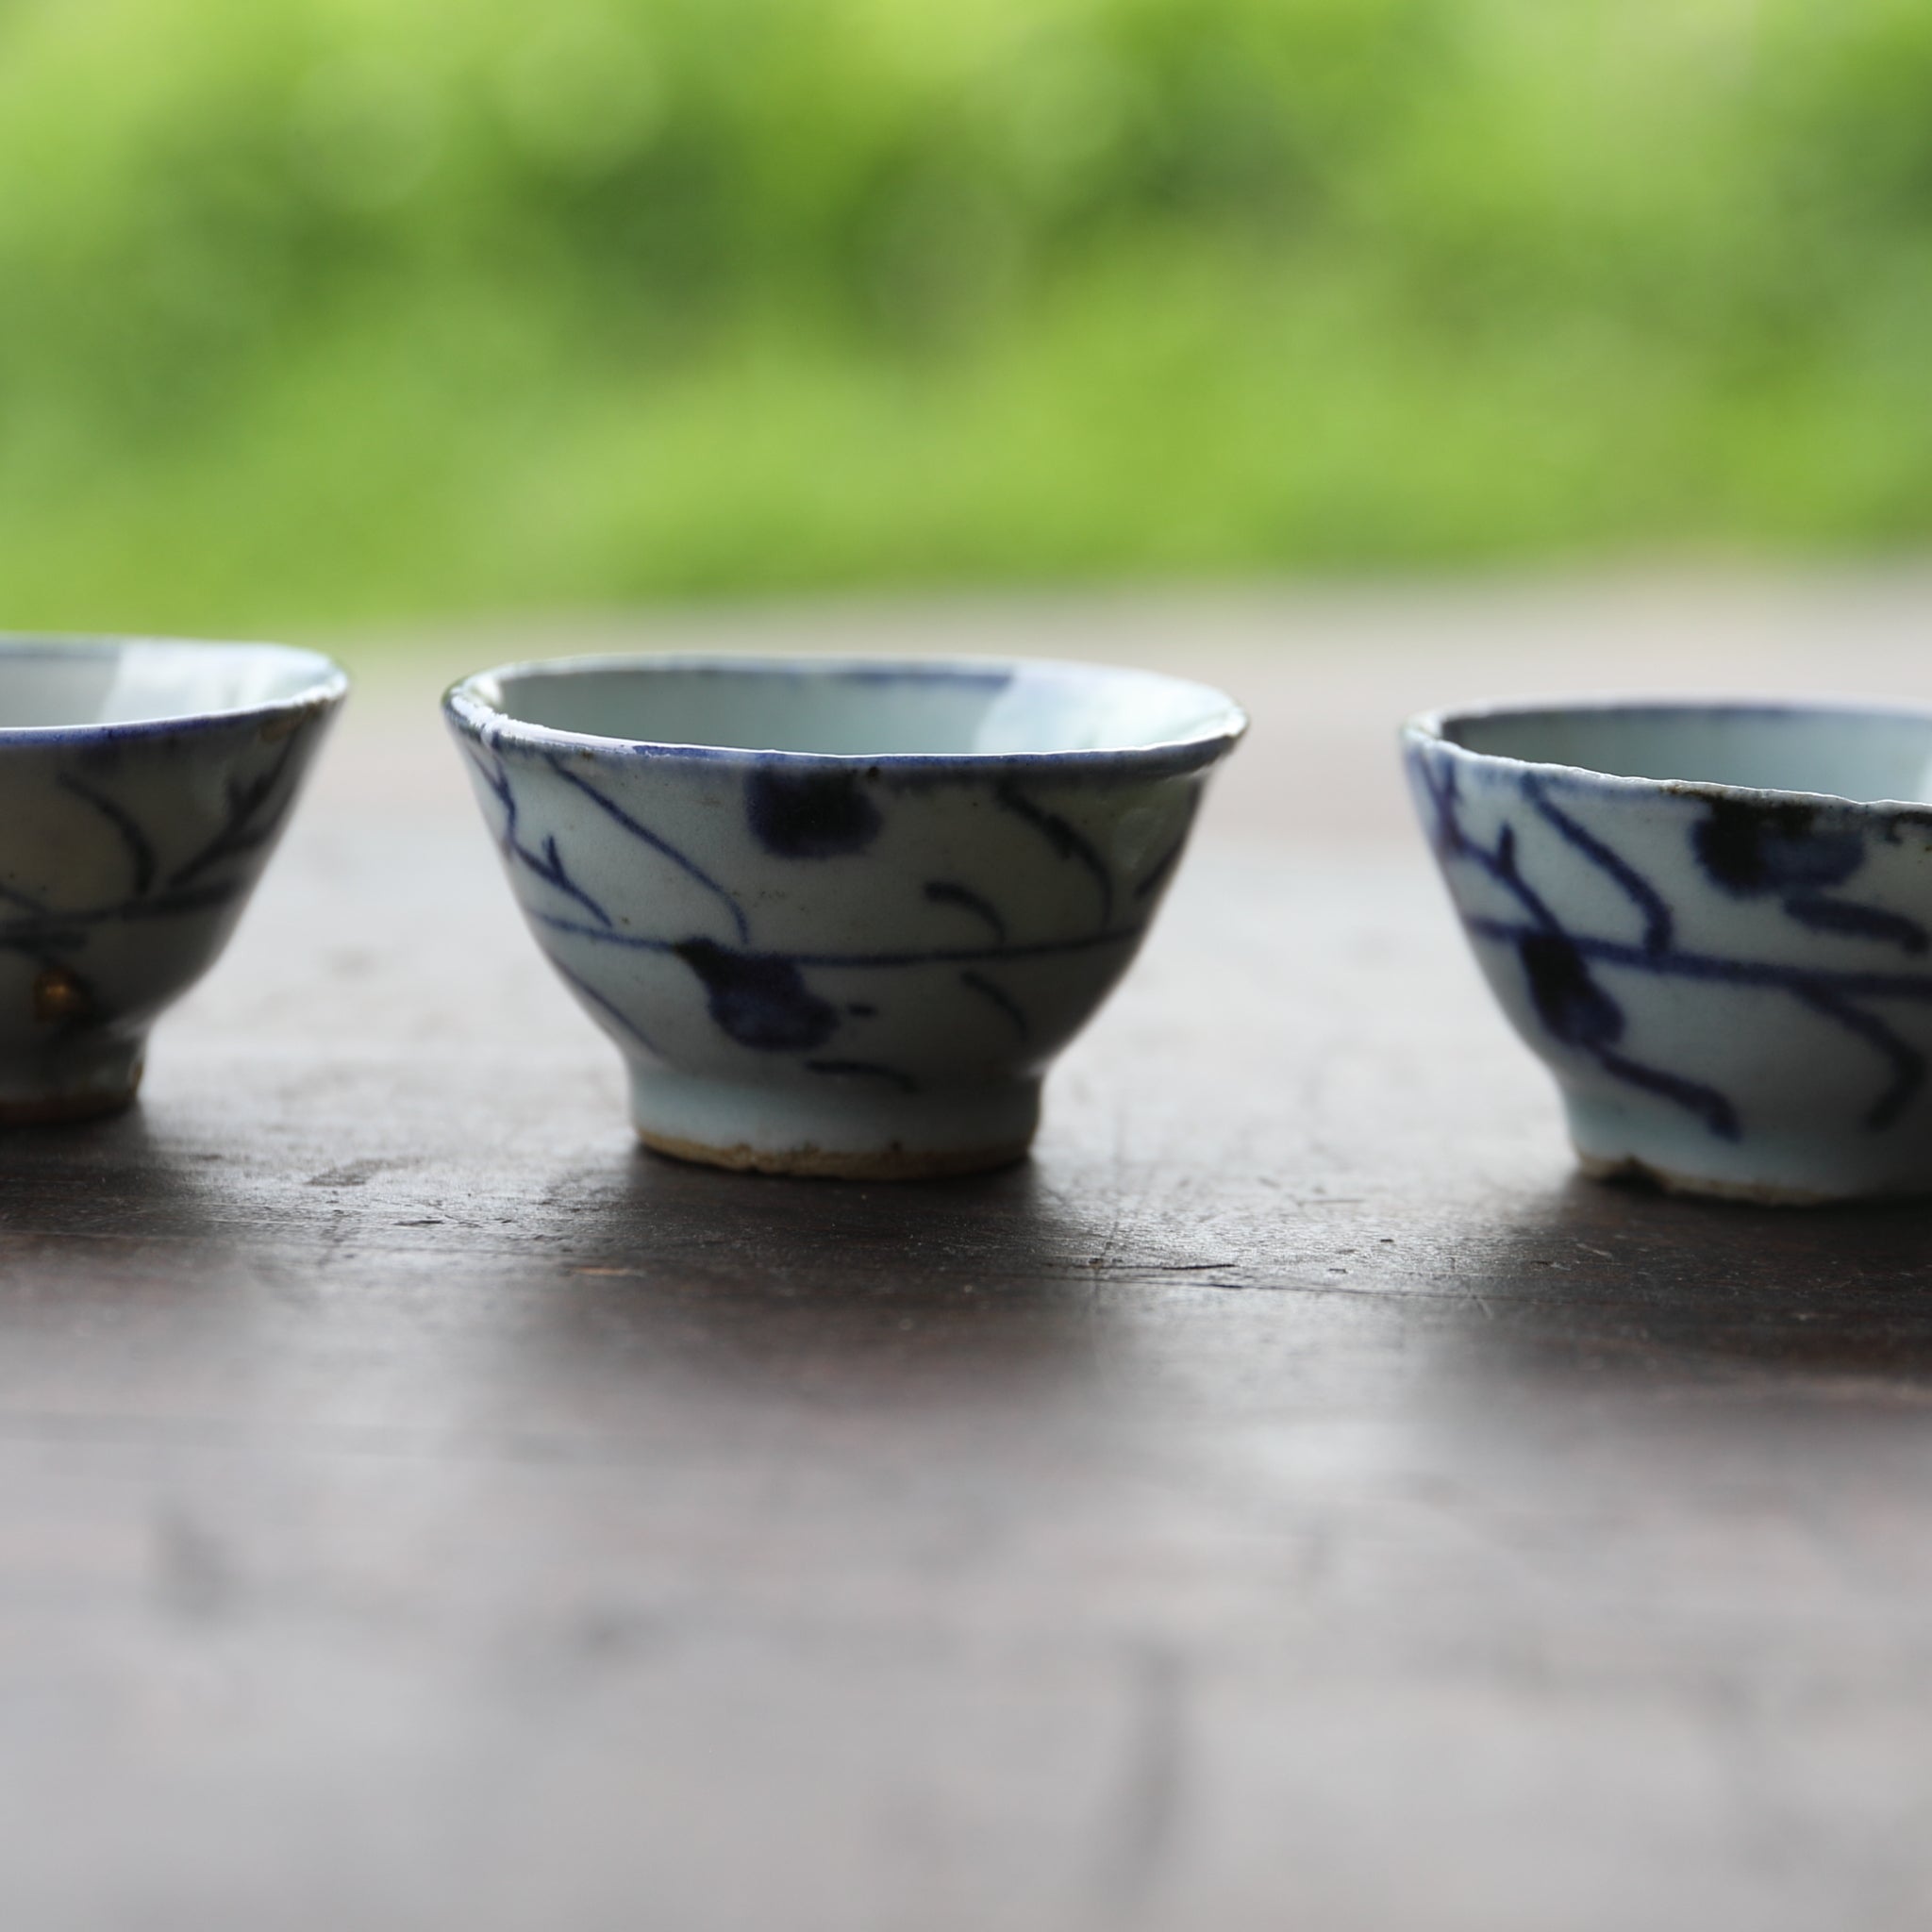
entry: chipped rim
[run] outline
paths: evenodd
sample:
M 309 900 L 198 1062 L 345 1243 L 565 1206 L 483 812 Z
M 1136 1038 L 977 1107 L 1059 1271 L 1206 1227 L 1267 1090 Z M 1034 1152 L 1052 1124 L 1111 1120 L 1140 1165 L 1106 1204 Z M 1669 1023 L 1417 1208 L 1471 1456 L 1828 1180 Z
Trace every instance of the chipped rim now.
M 0 724 L 0 750 L 80 744 L 94 745 L 180 735 L 189 732 L 257 726 L 286 719 L 291 727 L 307 715 L 325 713 L 340 704 L 350 687 L 346 672 L 325 654 L 308 648 L 268 641 L 199 640 L 133 634 L 0 633 L 0 675 L 8 664 L 30 658 L 115 658 L 133 647 L 145 646 L 186 655 L 277 657 L 310 666 L 309 682 L 288 696 L 253 705 L 179 710 L 151 718 L 37 725 Z
M 973 777 L 1049 769 L 1083 774 L 1149 776 L 1183 773 L 1212 765 L 1230 752 L 1248 729 L 1248 714 L 1219 688 L 1161 672 L 1051 658 L 956 656 L 927 658 L 678 652 L 606 654 L 508 663 L 468 675 L 445 691 L 442 709 L 456 728 L 493 748 L 568 749 L 608 758 L 642 758 L 730 766 L 878 769 L 901 776 Z M 1144 681 L 1200 695 L 1205 715 L 1198 729 L 1140 744 L 1013 752 L 974 751 L 836 753 L 641 740 L 566 730 L 521 719 L 484 693 L 487 685 L 514 676 L 565 676 L 611 672 L 705 671 L 744 675 L 881 680 L 984 680 L 1000 674 L 1075 680 L 1097 686 L 1122 680 Z
M 1840 811 L 1890 815 L 1932 810 L 1932 801 L 1922 799 L 1854 799 L 1843 794 L 1795 788 L 1745 786 L 1712 780 L 1647 777 L 1474 748 L 1447 735 L 1457 724 L 1492 719 L 1665 714 L 1795 718 L 1810 716 L 1916 722 L 1932 730 L 1932 707 L 1848 697 L 1753 698 L 1604 695 L 1478 701 L 1417 712 L 1401 726 L 1402 744 L 1479 766 L 1530 772 L 1574 790 L 1597 789 L 1630 796 L 1641 794 L 1737 800 L 1763 805 L 1792 804 L 1826 806 Z

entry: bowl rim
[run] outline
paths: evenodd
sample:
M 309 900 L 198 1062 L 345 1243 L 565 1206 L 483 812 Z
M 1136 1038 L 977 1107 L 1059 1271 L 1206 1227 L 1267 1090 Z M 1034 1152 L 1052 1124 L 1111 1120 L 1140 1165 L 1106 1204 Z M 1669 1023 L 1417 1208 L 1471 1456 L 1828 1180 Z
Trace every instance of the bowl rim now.
M 1231 751 L 1249 727 L 1248 714 L 1237 701 L 1217 687 L 1164 672 L 1104 663 L 1034 657 L 678 651 L 610 653 L 521 660 L 470 673 L 443 693 L 442 708 L 453 727 L 494 749 L 505 744 L 549 752 L 570 749 L 608 757 L 743 767 L 789 767 L 963 776 L 1062 768 L 1070 773 L 1120 773 L 1147 777 L 1209 766 Z M 1126 677 L 1202 692 L 1219 716 L 1207 729 L 1135 746 L 1071 747 L 1046 751 L 834 753 L 632 739 L 560 729 L 519 718 L 488 700 L 478 688 L 486 682 L 527 674 L 565 676 L 612 671 L 650 673 L 692 670 L 742 675 L 982 680 L 996 673 L 1056 675 L 1101 682 Z
M 1932 800 L 1866 799 L 1794 787 L 1753 787 L 1715 780 L 1648 777 L 1469 747 L 1447 736 L 1447 727 L 1463 722 L 1538 715 L 1602 715 L 1607 713 L 1720 713 L 1786 717 L 1810 715 L 1914 721 L 1932 730 L 1932 705 L 1837 695 L 1741 697 L 1694 694 L 1596 694 L 1480 700 L 1435 708 L 1411 714 L 1400 727 L 1403 745 L 1424 747 L 1473 765 L 1513 768 L 1574 790 L 1589 789 L 1625 793 L 1827 806 L 1844 811 L 1893 815 L 1909 812 L 1932 816 Z
M 0 672 L 8 664 L 33 658 L 114 658 L 138 645 L 193 655 L 264 654 L 307 660 L 312 668 L 308 683 L 288 696 L 246 706 L 180 709 L 147 718 L 31 725 L 0 723 L 0 749 L 48 746 L 77 742 L 96 744 L 264 724 L 311 711 L 326 711 L 341 702 L 350 687 L 347 673 L 325 654 L 308 647 L 266 641 L 194 639 L 142 633 L 0 632 Z

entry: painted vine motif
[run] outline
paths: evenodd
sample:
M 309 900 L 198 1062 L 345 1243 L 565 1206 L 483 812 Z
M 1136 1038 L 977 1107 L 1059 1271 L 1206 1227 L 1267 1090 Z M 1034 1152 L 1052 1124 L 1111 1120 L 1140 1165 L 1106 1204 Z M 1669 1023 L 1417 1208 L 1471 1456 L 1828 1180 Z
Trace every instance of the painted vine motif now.
M 274 760 L 253 777 L 227 779 L 220 816 L 208 835 L 182 861 L 164 867 L 155 840 L 127 805 L 91 778 L 61 771 L 54 782 L 106 824 L 122 849 L 128 872 L 125 893 L 93 906 L 54 908 L 40 894 L 0 880 L 0 949 L 25 957 L 37 968 L 31 995 L 38 1022 L 68 1033 L 100 1025 L 113 1018 L 93 980 L 75 956 L 84 956 L 94 934 L 102 929 L 202 915 L 225 908 L 249 891 L 259 869 L 257 858 L 275 840 L 298 790 L 303 732 L 287 738 Z
M 465 745 L 470 761 L 503 814 L 496 840 L 508 865 L 548 888 L 570 909 L 525 908 L 538 929 L 595 945 L 674 957 L 696 977 L 711 1022 L 732 1041 L 754 1051 L 798 1056 L 805 1071 L 828 1076 L 867 1078 L 913 1093 L 920 1084 L 910 1073 L 862 1055 L 825 1051 L 852 1024 L 878 1016 L 874 1002 L 834 1002 L 813 987 L 811 974 L 819 970 L 952 967 L 958 984 L 1024 1043 L 1035 1034 L 1035 1021 L 998 970 L 1006 964 L 1095 950 L 1132 949 L 1146 930 L 1148 903 L 1171 874 L 1185 843 L 1187 825 L 1139 878 L 1124 888 L 1091 841 L 1075 826 L 1008 780 L 993 790 L 997 807 L 1022 822 L 1087 882 L 1097 915 L 1092 930 L 1073 939 L 1024 943 L 1011 940 L 1008 920 L 987 892 L 959 879 L 931 878 L 920 888 L 927 905 L 960 914 L 974 930 L 961 944 L 866 952 L 787 952 L 758 946 L 743 901 L 723 882 L 554 753 L 542 764 L 624 831 L 712 895 L 731 923 L 737 944 L 709 936 L 641 936 L 622 930 L 607 907 L 577 878 L 553 833 L 537 841 L 524 831 L 522 802 L 506 760 L 491 748 Z M 775 858 L 804 862 L 867 850 L 884 828 L 884 814 L 855 772 L 754 773 L 745 783 L 746 825 L 761 849 Z M 662 1050 L 622 1007 L 547 949 L 559 974 L 631 1039 L 659 1058 Z M 1117 920 L 1115 904 L 1123 897 L 1137 909 L 1133 917 Z
M 1537 1019 L 1555 1041 L 1588 1057 L 1613 1079 L 1684 1108 L 1719 1139 L 1738 1141 L 1745 1128 L 1736 1103 L 1716 1087 L 1650 1062 L 1631 1050 L 1628 1015 L 1593 969 L 1608 967 L 1658 977 L 1773 990 L 1834 1024 L 1870 1051 L 1881 1067 L 1862 1124 L 1879 1131 L 1897 1124 L 1925 1086 L 1925 1058 L 1872 1007 L 1884 1001 L 1932 1002 L 1932 974 L 1788 965 L 1687 949 L 1678 942 L 1672 908 L 1644 873 L 1556 802 L 1536 774 L 1524 774 L 1518 790 L 1528 809 L 1583 860 L 1612 882 L 1641 917 L 1641 937 L 1635 942 L 1574 931 L 1564 924 L 1522 868 L 1515 826 L 1505 819 L 1488 844 L 1471 836 L 1463 824 L 1457 774 L 1453 763 L 1410 755 L 1432 816 L 1432 841 L 1442 867 L 1469 866 L 1494 883 L 1519 908 L 1516 918 L 1464 915 L 1464 925 L 1477 940 L 1513 949 Z M 1929 936 L 1916 921 L 1840 893 L 1866 863 L 1866 839 L 1857 829 L 1823 822 L 1818 809 L 1797 802 L 1770 805 L 1709 794 L 1690 832 L 1691 853 L 1703 874 L 1727 897 L 1774 904 L 1785 918 L 1809 931 L 1845 936 L 1916 957 L 1926 953 Z M 1907 815 L 1886 820 L 1882 836 L 1895 841 Z

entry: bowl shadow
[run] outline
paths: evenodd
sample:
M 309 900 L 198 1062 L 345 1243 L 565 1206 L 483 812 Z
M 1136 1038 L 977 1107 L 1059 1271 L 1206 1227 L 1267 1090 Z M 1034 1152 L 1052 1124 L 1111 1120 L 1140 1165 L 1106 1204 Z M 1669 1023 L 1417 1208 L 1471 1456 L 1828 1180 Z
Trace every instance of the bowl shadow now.
M 845 1399 L 975 1399 L 1088 1377 L 1102 1364 L 1116 1320 L 1114 1300 L 1095 1287 L 1092 1222 L 1059 1198 L 1029 1160 L 989 1174 L 941 1180 L 871 1184 L 731 1174 L 640 1151 L 610 1171 L 574 1178 L 580 1203 L 563 1278 L 544 1301 L 547 1342 L 567 1351 L 673 1359 L 709 1377 L 754 1386 L 784 1385 Z
M 214 1154 L 198 1160 L 165 1131 L 158 1131 L 139 1102 L 111 1116 L 60 1123 L 11 1126 L 0 1131 L 0 1234 L 58 1238 L 111 1236 L 122 1241 L 225 1240 L 233 1231 L 233 1215 L 225 1214 L 206 1171 Z
M 1522 1210 L 1486 1244 L 1481 1294 L 1463 1305 L 1457 1321 L 1481 1331 L 1481 1343 L 1545 1374 L 1584 1373 L 1599 1387 L 1607 1375 L 1657 1384 L 1712 1375 L 1755 1377 L 1770 1388 L 1861 1378 L 1932 1395 L 1932 1201 L 1803 1208 L 1770 1208 L 1669 1195 L 1641 1185 L 1575 1176 Z

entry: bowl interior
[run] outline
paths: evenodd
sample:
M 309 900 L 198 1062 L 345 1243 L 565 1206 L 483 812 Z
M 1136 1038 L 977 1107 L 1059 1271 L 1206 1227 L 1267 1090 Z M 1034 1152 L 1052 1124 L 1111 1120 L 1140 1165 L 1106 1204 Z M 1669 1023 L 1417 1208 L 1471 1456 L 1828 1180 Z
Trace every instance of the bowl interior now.
M 1473 752 L 1629 777 L 1825 794 L 1860 802 L 1932 800 L 1932 717 L 1877 710 L 1705 706 L 1578 707 L 1469 714 L 1444 719 L 1442 736 Z
M 20 640 L 0 643 L 0 729 L 68 727 L 160 721 L 216 713 L 251 710 L 289 702 L 327 688 L 339 675 L 327 659 L 315 653 L 282 646 L 137 641 L 63 643 Z
M 469 689 L 485 703 L 519 722 L 563 732 L 634 742 L 854 757 L 1036 753 L 1146 748 L 1209 739 L 1240 728 L 1241 715 L 1224 695 L 1207 687 L 1150 673 L 1073 665 L 969 665 L 828 662 L 606 660 L 521 667 L 471 679 Z

